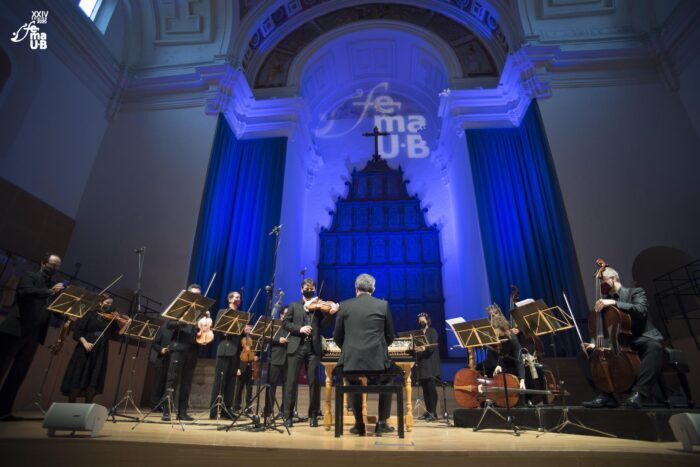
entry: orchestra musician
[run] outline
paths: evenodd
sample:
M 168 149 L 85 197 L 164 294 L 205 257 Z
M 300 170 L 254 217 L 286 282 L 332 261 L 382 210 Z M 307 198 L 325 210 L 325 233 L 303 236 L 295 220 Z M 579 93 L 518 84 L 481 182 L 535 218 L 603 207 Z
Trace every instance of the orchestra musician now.
M 229 413 L 223 412 L 222 416 L 227 416 L 233 413 L 234 390 L 236 386 L 237 373 L 240 365 L 241 343 L 242 336 L 252 330 L 250 325 L 246 325 L 241 335 L 234 335 L 226 334 L 221 337 L 217 349 L 215 375 L 214 384 L 212 388 L 211 401 L 212 408 L 220 391 L 223 395 L 223 402 Z M 241 295 L 239 291 L 230 291 L 227 295 L 228 308 L 219 310 L 217 317 L 229 310 L 239 311 L 241 303 Z M 210 419 L 215 419 L 217 414 L 213 408 L 209 415 Z
M 172 390 L 174 394 L 177 393 L 175 405 L 178 412 L 176 417 L 180 420 L 189 421 L 195 420 L 187 412 L 194 372 L 198 357 L 199 348 L 196 339 L 198 326 L 172 320 L 168 320 L 160 329 L 166 328 L 163 332 L 169 332 L 171 336 L 168 346 L 170 357 L 166 382 L 166 390 Z M 190 284 L 186 291 L 201 295 L 201 286 L 197 284 Z M 171 416 L 168 406 L 164 404 L 162 421 L 171 421 Z
M 420 346 L 416 347 L 417 357 L 417 377 L 422 389 L 426 407 L 426 412 L 417 419 L 421 420 L 432 421 L 436 419 L 436 409 L 438 396 L 436 386 L 436 382 L 440 375 L 440 363 L 439 352 L 437 347 L 438 341 L 438 332 L 432 327 L 430 327 L 431 321 L 428 313 L 420 313 L 417 317 L 418 324 L 424 335 L 429 346 Z
M 39 271 L 27 273 L 20 278 L 17 288 L 14 307 L 0 325 L 0 381 L 7 374 L 0 390 L 0 421 L 10 421 L 20 419 L 12 414 L 12 409 L 17 393 L 25 378 L 32 362 L 38 346 L 44 344 L 51 314 L 47 309 L 48 302 L 63 290 L 65 284 L 53 282 L 52 277 L 61 266 L 61 258 L 53 253 L 47 253 L 43 256 Z
M 502 341 L 499 345 L 499 350 L 489 347 L 487 351 L 487 357 L 480 365 L 482 370 L 488 375 L 495 377 L 499 374 L 504 371 L 518 376 L 520 389 L 526 389 L 525 380 L 525 368 L 522 359 L 522 348 L 515 331 L 511 329 L 510 324 L 497 304 L 491 304 L 487 309 L 490 321 L 496 335 Z
M 373 297 L 376 282 L 374 277 L 368 274 L 360 274 L 355 281 L 356 297 L 332 306 L 338 312 L 333 338 L 342 351 L 337 366 L 341 374 L 345 376 L 350 384 L 360 384 L 359 378 L 348 373 L 357 372 L 387 372 L 393 365 L 387 348 L 394 341 L 394 326 L 388 302 Z M 390 415 L 392 396 L 388 393 L 379 395 L 378 418 L 375 428 L 375 435 L 394 431 L 393 427 L 388 426 L 387 421 Z M 366 433 L 362 410 L 362 394 L 353 394 L 350 399 L 356 421 L 350 433 L 362 436 Z M 368 384 L 389 385 L 392 381 L 391 375 L 380 375 L 368 378 Z
M 301 285 L 302 299 L 290 304 L 285 318 L 283 322 L 283 329 L 289 333 L 287 348 L 287 376 L 284 391 L 283 405 L 285 409 L 285 426 L 289 427 L 293 426 L 293 418 L 294 398 L 298 384 L 300 367 L 305 364 L 310 392 L 310 397 L 308 413 L 310 427 L 317 427 L 320 408 L 320 380 L 318 374 L 318 370 L 323 353 L 321 341 L 321 332 L 332 320 L 337 308 L 325 313 L 319 310 L 309 310 L 307 305 L 318 299 L 316 295 L 316 285 L 313 279 L 305 278 Z
M 280 330 L 280 335 L 272 339 L 270 353 L 270 367 L 268 377 L 269 386 L 264 411 L 264 417 L 267 418 L 271 416 L 273 412 L 274 399 L 280 377 L 283 381 L 282 391 L 284 394 L 285 380 L 285 371 L 287 368 L 287 348 L 288 340 L 286 336 L 287 332 Z M 288 311 L 288 307 L 284 307 L 281 312 L 280 319 L 284 320 Z M 281 406 L 283 414 L 284 412 L 284 400 Z
M 626 407 L 635 408 L 641 408 L 643 399 L 651 396 L 652 385 L 658 378 L 662 369 L 664 348 L 662 342 L 663 336 L 655 327 L 648 316 L 648 303 L 645 291 L 641 288 L 628 288 L 623 286 L 617 271 L 610 267 L 606 267 L 599 278 L 599 283 L 602 298 L 595 303 L 594 311 L 598 313 L 608 306 L 614 306 L 631 317 L 632 325 L 632 339 L 631 348 L 637 352 L 640 359 L 640 367 L 638 376 L 629 394 L 623 403 Z M 618 403 L 613 394 L 605 393 L 600 393 L 594 399 L 581 403 L 586 408 L 612 408 L 617 407 Z M 591 387 L 595 388 L 591 374 L 590 366 L 585 354 L 581 352 L 578 357 L 578 361 Z M 582 344 L 585 352 L 591 352 L 595 347 L 593 341 Z
M 61 386 L 61 393 L 68 397 L 69 402 L 74 403 L 79 396 L 83 396 L 86 403 L 92 403 L 95 396 L 103 392 L 108 362 L 109 338 L 117 338 L 125 332 L 130 322 L 128 318 L 114 314 L 113 299 L 109 294 L 103 294 L 99 304 L 99 308 L 90 310 L 81 318 L 77 320 L 73 334 L 77 343 L 64 374 Z

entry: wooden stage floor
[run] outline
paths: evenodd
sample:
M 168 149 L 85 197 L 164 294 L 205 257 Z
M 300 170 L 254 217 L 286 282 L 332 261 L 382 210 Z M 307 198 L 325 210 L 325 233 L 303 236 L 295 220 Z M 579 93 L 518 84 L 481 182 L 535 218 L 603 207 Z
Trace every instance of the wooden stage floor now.
M 235 430 L 228 432 L 218 430 L 207 420 L 200 423 L 187 424 L 184 432 L 165 423 L 143 423 L 132 431 L 133 422 L 107 423 L 98 438 L 92 439 L 83 435 L 48 438 L 39 421 L 27 421 L 0 423 L 0 449 L 3 466 L 129 466 L 246 465 L 251 467 L 272 465 L 290 467 L 322 463 L 328 465 L 361 467 L 373 465 L 398 466 L 462 466 L 466 465 L 524 467 L 584 466 L 695 466 L 700 465 L 700 450 L 685 454 L 677 442 L 650 442 L 575 435 L 546 433 L 538 438 L 537 432 L 529 431 L 516 438 L 508 431 L 492 430 L 475 433 L 470 429 L 445 426 L 441 423 L 416 422 L 415 429 L 402 440 L 396 435 L 357 437 L 347 433 L 338 439 L 321 427 L 312 429 L 306 424 L 296 424 L 291 435 L 272 432 L 258 433 Z

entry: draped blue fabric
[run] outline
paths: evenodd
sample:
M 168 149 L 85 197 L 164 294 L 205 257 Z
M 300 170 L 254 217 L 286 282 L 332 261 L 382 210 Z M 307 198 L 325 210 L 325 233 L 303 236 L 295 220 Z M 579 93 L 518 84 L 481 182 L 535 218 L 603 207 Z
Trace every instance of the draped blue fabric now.
M 266 301 L 264 288 L 271 281 L 275 241 L 268 233 L 280 220 L 287 138 L 273 138 L 250 140 L 237 140 L 225 119 L 219 116 L 200 212 L 190 269 L 190 282 L 196 282 L 206 288 L 213 273 L 217 272 L 217 277 L 208 296 L 218 300 L 212 311 L 213 316 L 217 309 L 226 306 L 226 296 L 229 291 L 244 287 L 243 304 L 246 310 L 258 289 L 264 287 L 252 311 L 260 313 L 264 308 Z M 207 346 L 212 351 L 215 346 Z
M 537 104 L 534 100 L 518 128 L 466 130 L 466 136 L 473 175 L 483 245 L 492 300 L 500 305 L 504 312 L 508 310 L 510 285 L 514 284 L 520 289 L 520 298 L 542 298 L 547 304 L 565 306 L 561 292 L 566 292 L 576 316 L 585 317 L 586 301 L 571 234 L 553 162 Z M 561 349 L 569 355 L 577 349 L 573 331 L 561 333 Z

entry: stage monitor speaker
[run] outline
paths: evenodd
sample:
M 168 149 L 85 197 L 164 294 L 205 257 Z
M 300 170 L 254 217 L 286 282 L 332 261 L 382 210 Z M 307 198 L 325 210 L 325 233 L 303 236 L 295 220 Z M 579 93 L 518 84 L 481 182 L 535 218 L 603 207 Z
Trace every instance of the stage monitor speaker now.
M 693 451 L 693 445 L 700 445 L 700 413 L 680 413 L 674 415 L 669 418 L 669 424 L 676 439 L 681 442 L 682 446 L 685 451 Z
M 77 431 L 91 431 L 91 437 L 98 436 L 106 421 L 108 416 L 108 410 L 103 406 L 96 404 L 66 403 L 53 403 L 50 407 L 43 422 L 43 427 L 47 429 L 47 436 L 54 436 L 57 430 L 76 432 Z

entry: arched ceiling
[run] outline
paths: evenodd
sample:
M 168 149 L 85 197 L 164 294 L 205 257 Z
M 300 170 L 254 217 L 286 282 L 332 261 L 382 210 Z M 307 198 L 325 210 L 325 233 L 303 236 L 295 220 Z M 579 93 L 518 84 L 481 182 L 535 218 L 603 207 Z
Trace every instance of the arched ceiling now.
M 499 70 L 496 61 L 488 49 L 471 29 L 459 22 L 443 14 L 430 9 L 410 5 L 394 3 L 371 3 L 340 8 L 313 18 L 296 27 L 281 38 L 272 46 L 268 43 L 262 64 L 259 56 L 257 61 L 261 65 L 255 66 L 253 58 L 256 54 L 260 55 L 266 47 L 262 47 L 263 37 L 259 30 L 253 35 L 243 62 L 243 66 L 249 77 L 254 76 L 253 87 L 257 89 L 284 87 L 289 85 L 290 70 L 295 59 L 310 44 L 340 28 L 353 24 L 377 21 L 404 23 L 419 28 L 441 40 L 454 54 L 459 65 L 460 78 L 499 76 Z

